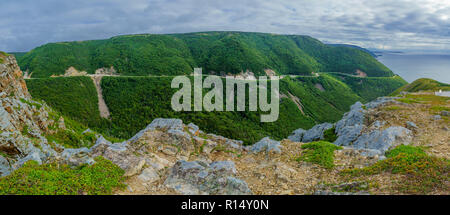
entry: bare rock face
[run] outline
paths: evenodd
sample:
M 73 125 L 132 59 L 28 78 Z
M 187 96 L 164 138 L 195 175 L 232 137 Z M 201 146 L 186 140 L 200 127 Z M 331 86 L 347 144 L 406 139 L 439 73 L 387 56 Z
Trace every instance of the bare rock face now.
M 377 150 L 379 155 L 384 155 L 385 151 L 398 145 L 404 144 L 405 145 L 409 145 L 412 139 L 412 133 L 409 129 L 402 127 L 396 126 L 394 127 L 390 127 L 382 131 L 376 130 L 369 133 L 365 133 L 358 138 L 353 145 L 354 148 L 359 149 L 368 149 Z
M 20 69 L 14 56 L 6 56 L 3 60 L 3 64 L 0 64 L 0 98 L 10 97 L 19 98 L 26 98 L 30 99 L 31 97 L 29 93 L 22 75 L 22 71 Z
M 44 162 L 55 157 L 57 153 L 48 144 L 47 140 L 42 134 L 47 131 L 49 126 L 53 123 L 49 118 L 48 113 L 49 107 L 38 102 L 32 100 L 22 76 L 22 72 L 13 56 L 6 56 L 3 60 L 4 64 L 0 64 L 0 154 L 0 175 L 7 175 L 13 170 L 19 168 L 24 163 L 29 160 L 34 160 L 40 163 Z
M 204 162 L 198 161 L 189 162 L 181 160 L 177 162 L 172 168 L 170 174 L 166 180 L 165 185 L 178 191 L 179 193 L 187 195 L 211 194 L 226 195 L 239 195 L 252 194 L 247 184 L 243 181 L 234 177 L 236 171 L 234 163 L 230 161 L 222 161 L 214 162 L 209 164 Z
M 306 132 L 303 136 L 302 141 L 305 142 L 310 142 L 320 140 L 324 138 L 324 136 L 323 136 L 325 131 L 333 127 L 333 124 L 329 123 L 323 123 L 315 126 L 307 131 Z

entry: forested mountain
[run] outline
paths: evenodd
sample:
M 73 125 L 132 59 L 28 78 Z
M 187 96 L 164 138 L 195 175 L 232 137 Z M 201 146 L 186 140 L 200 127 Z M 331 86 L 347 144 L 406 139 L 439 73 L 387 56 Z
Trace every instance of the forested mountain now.
M 229 32 L 205 32 L 199 33 L 155 35 L 150 34 L 119 36 L 104 40 L 50 43 L 36 48 L 25 54 L 20 53 L 17 57 L 22 70 L 33 73 L 32 77 L 46 77 L 63 74 L 71 65 L 78 70 L 93 73 L 99 68 L 113 66 L 121 75 L 175 75 L 192 73 L 194 67 L 202 67 L 206 72 L 227 73 L 234 74 L 249 70 L 258 75 L 262 75 L 267 68 L 273 70 L 278 74 L 311 75 L 311 72 L 334 72 L 352 74 L 361 71 L 372 77 L 393 76 L 392 72 L 368 53 L 357 48 L 342 46 L 333 46 L 324 44 L 318 40 L 307 36 L 267 34 L 263 33 Z

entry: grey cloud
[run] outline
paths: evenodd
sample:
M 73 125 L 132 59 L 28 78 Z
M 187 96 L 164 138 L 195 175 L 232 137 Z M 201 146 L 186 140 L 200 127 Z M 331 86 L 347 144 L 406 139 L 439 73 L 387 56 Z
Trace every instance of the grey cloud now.
M 450 2 L 439 0 L 320 0 L 274 0 L 270 1 L 260 0 L 142 0 L 15 0 L 3 0 L 0 9 L 0 50 L 11 51 L 26 51 L 43 44 L 51 42 L 108 38 L 117 35 L 141 33 L 176 33 L 200 31 L 225 30 L 252 31 L 285 34 L 296 34 L 309 35 L 331 43 L 346 43 L 375 48 L 400 49 L 424 49 L 450 51 Z

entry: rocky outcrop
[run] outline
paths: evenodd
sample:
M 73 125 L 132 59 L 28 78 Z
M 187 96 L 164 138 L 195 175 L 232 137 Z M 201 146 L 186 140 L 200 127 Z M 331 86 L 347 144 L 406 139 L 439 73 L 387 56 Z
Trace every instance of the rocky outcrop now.
M 3 61 L 4 61 L 0 66 L 0 98 L 12 97 L 17 98 L 23 98 L 30 99 L 31 97 L 29 93 L 22 75 L 22 72 L 17 64 L 15 57 L 11 56 L 6 56 Z
M 252 194 L 247 184 L 243 181 L 234 177 L 236 173 L 236 169 L 234 163 L 230 161 L 224 161 L 214 162 L 209 164 L 201 161 L 197 161 L 189 162 L 181 160 L 176 163 L 171 169 L 170 174 L 164 183 L 167 186 L 176 190 L 181 194 L 190 195 L 206 194 L 207 195 L 215 194 L 224 195 L 235 195 Z
M 395 98 L 387 97 L 381 97 L 363 106 L 359 101 L 352 106 L 350 111 L 345 114 L 341 120 L 337 122 L 335 130 L 338 137 L 334 144 L 342 146 L 348 146 L 357 149 L 367 150 L 365 154 L 368 156 L 378 155 L 382 156 L 387 150 L 400 144 L 409 144 L 412 138 L 412 132 L 407 128 L 396 126 L 387 128 L 383 130 L 380 130 L 386 122 L 376 121 L 370 125 L 366 122 L 366 115 L 369 110 L 392 103 L 396 103 Z M 414 123 L 413 123 L 408 126 L 416 127 Z
M 362 103 L 358 102 L 351 106 L 350 111 L 344 114 L 341 120 L 338 121 L 335 125 L 335 131 L 337 138 L 334 143 L 336 145 L 352 148 L 357 150 L 366 156 L 380 156 L 381 159 L 387 150 L 400 144 L 409 144 L 412 138 L 412 131 L 409 129 L 417 129 L 418 127 L 412 122 L 407 123 L 407 128 L 396 126 L 382 129 L 385 124 L 385 121 L 376 121 L 369 125 L 366 116 L 369 111 L 387 104 L 400 104 L 392 97 L 381 97 L 364 105 Z M 333 127 L 333 125 L 329 123 L 324 123 L 315 126 L 309 130 L 297 129 L 288 137 L 291 141 L 300 142 L 309 142 L 323 139 L 323 135 L 324 131 Z
M 306 132 L 307 131 L 301 128 L 300 128 L 296 130 L 291 133 L 291 135 L 287 138 L 290 140 L 294 142 L 301 142 L 303 137 Z
M 322 140 L 324 137 L 323 135 L 325 131 L 332 128 L 333 126 L 333 124 L 329 123 L 321 123 L 323 124 L 319 124 L 308 130 L 303 136 L 302 141 L 305 142 L 310 142 L 318 140 Z
M 27 161 L 34 160 L 41 163 L 51 159 L 57 156 L 56 152 L 48 143 L 43 133 L 47 132 L 50 126 L 55 124 L 55 121 L 49 118 L 48 111 L 51 109 L 46 105 L 32 100 L 27 88 L 21 72 L 14 57 L 8 56 L 4 59 L 4 63 L 0 65 L 0 157 L 0 175 L 7 175 L 13 170 L 18 168 Z
M 324 136 L 324 132 L 329 129 L 333 128 L 333 124 L 329 123 L 324 123 L 316 125 L 314 127 L 308 130 L 301 129 L 301 128 L 294 131 L 292 133 L 288 138 L 290 140 L 296 142 L 310 142 L 319 140 L 323 140 Z
M 165 119 L 159 118 L 154 120 L 144 129 L 128 140 L 121 143 L 112 143 L 100 136 L 92 148 L 66 149 L 62 152 L 61 162 L 76 166 L 84 163 L 91 164 L 96 156 L 101 156 L 111 161 L 125 171 L 125 176 L 131 177 L 135 176 L 142 183 L 154 183 L 162 178 L 166 178 L 164 185 L 180 194 L 247 194 L 251 193 L 246 183 L 235 177 L 236 170 L 232 161 L 224 161 L 208 162 L 201 159 L 189 162 L 185 161 L 194 153 L 201 154 L 211 154 L 215 149 L 226 151 L 241 151 L 245 149 L 240 141 L 231 140 L 217 135 L 207 134 L 202 131 L 194 124 L 185 125 L 181 119 Z
M 402 144 L 407 145 L 411 143 L 412 137 L 412 133 L 409 129 L 402 127 L 396 126 L 394 127 L 390 127 L 382 131 L 378 130 L 374 130 L 368 133 L 363 134 L 353 143 L 352 147 L 358 149 L 368 149 L 377 150 L 373 152 L 381 155 L 384 155 L 384 152 L 391 148 Z

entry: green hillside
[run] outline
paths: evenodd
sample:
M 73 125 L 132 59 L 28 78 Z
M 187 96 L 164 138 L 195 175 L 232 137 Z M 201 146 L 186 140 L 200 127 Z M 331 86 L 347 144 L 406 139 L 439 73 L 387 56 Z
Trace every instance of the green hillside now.
M 30 70 L 35 78 L 63 74 L 68 67 L 72 66 L 79 70 L 92 73 L 99 68 L 113 66 L 121 75 L 169 75 L 188 74 L 192 73 L 194 67 L 202 67 L 206 72 L 227 73 L 238 73 L 248 69 L 258 75 L 265 74 L 264 69 L 271 69 L 280 74 L 288 74 L 309 75 L 313 72 L 335 72 L 353 74 L 358 70 L 365 72 L 368 76 L 378 77 L 383 76 L 394 76 L 391 71 L 366 52 L 352 47 L 326 45 L 315 39 L 307 36 L 287 35 L 279 35 L 260 33 L 228 32 L 206 32 L 202 33 L 155 35 L 148 34 L 121 36 L 103 40 L 51 43 L 36 48 L 24 55 L 20 54 L 18 61 L 23 71 Z
M 408 83 L 404 79 L 399 76 L 389 77 L 369 77 L 365 78 L 357 77 L 341 74 L 337 74 L 333 73 L 332 75 L 347 85 L 355 92 L 361 97 L 368 101 L 372 100 L 384 95 L 389 95 L 393 89 L 397 89 L 403 86 Z
M 394 92 L 391 94 L 396 95 L 403 91 L 408 92 L 431 91 L 437 91 L 441 90 L 446 91 L 450 91 L 450 84 L 443 83 L 436 81 L 432 79 L 424 78 L 420 78 L 422 79 L 418 79 L 413 82 L 398 89 Z
M 26 79 L 28 89 L 34 99 L 43 100 L 50 106 L 59 112 L 85 125 L 100 128 L 104 123 L 100 116 L 98 105 L 98 99 L 95 87 L 93 81 L 88 77 L 59 77 L 57 78 L 33 79 Z
M 246 111 L 240 112 L 173 112 L 171 106 L 171 97 L 177 90 L 170 87 L 172 77 L 103 77 L 102 82 L 103 96 L 111 114 L 111 120 L 100 119 L 98 108 L 95 88 L 89 77 L 29 79 L 27 84 L 33 97 L 45 100 L 51 106 L 63 114 L 76 120 L 104 134 L 123 139 L 129 138 L 156 118 L 180 118 L 186 123 L 192 122 L 200 126 L 202 130 L 231 138 L 242 140 L 249 145 L 266 136 L 270 136 L 276 139 L 286 138 L 292 131 L 300 127 L 306 129 L 322 122 L 334 122 L 340 119 L 353 103 L 357 101 L 367 102 L 371 99 L 364 93 L 358 96 L 357 88 L 353 88 L 334 76 L 321 73 L 320 77 L 298 77 L 294 78 L 286 77 L 280 81 L 280 93 L 286 96 L 281 99 L 279 120 L 272 123 L 260 123 L 261 111 L 255 112 Z M 381 96 L 396 90 L 397 82 L 396 78 L 383 78 L 385 85 L 392 88 L 387 91 L 376 91 L 377 85 L 366 85 L 364 90 L 374 92 L 370 96 Z M 302 111 L 288 95 L 290 94 L 297 97 L 301 103 Z M 370 78 L 363 78 L 365 82 Z

